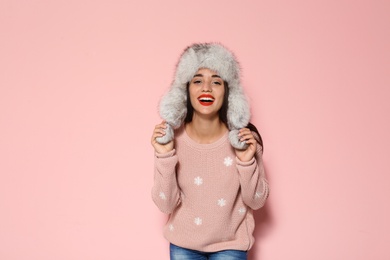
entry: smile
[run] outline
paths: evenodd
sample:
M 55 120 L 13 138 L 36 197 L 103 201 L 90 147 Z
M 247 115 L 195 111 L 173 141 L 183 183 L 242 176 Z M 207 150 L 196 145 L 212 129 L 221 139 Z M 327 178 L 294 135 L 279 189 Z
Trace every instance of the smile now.
M 215 100 L 213 96 L 208 94 L 202 94 L 202 95 L 198 97 L 198 101 L 199 101 L 201 105 L 205 106 L 209 106 L 213 104 L 214 100 Z

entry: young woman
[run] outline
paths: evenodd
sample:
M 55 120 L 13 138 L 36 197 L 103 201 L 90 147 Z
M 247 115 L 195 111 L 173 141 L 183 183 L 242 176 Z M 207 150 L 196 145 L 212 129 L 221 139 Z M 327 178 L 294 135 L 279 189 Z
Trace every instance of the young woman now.
M 253 231 L 255 226 L 253 211 L 262 207 L 268 196 L 268 185 L 265 175 L 262 160 L 262 140 L 257 130 L 249 121 L 250 115 L 249 106 L 241 87 L 239 65 L 233 54 L 219 43 L 193 44 L 184 50 L 177 66 L 174 80 L 169 91 L 162 99 L 160 105 L 160 113 L 163 121 L 155 127 L 151 140 L 155 153 L 155 168 L 154 185 L 152 189 L 152 198 L 159 209 L 170 216 L 164 228 L 164 236 L 170 243 L 170 255 L 172 260 L 179 259 L 247 259 L 247 252 L 254 243 Z

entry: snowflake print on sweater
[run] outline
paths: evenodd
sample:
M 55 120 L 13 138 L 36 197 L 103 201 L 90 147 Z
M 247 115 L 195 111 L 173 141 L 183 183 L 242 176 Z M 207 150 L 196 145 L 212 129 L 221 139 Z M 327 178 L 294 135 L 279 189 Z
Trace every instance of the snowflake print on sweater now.
M 233 159 L 228 156 L 229 157 L 224 158 L 224 162 L 225 166 L 229 167 L 230 166 L 232 165 L 233 161 Z
M 160 192 L 159 196 L 162 200 L 166 200 L 167 199 L 165 193 L 164 192 Z
M 217 204 L 221 207 L 225 206 L 226 204 L 226 200 L 222 198 L 220 199 L 219 199 Z
M 199 226 L 200 225 L 202 224 L 202 219 L 198 217 L 194 219 L 194 223 Z
M 203 179 L 202 178 L 198 176 L 198 178 L 197 176 L 194 180 L 194 183 L 199 186 L 203 184 Z
M 174 227 L 171 223 L 169 226 L 169 230 L 172 231 L 174 230 Z
M 243 215 L 246 211 L 246 209 L 242 207 L 242 209 L 241 207 L 238 211 L 240 215 Z

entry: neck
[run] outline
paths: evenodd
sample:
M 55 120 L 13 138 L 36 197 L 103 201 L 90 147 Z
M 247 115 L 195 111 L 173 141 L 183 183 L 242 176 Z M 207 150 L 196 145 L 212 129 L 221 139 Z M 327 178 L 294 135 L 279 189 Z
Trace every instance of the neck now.
M 217 117 L 212 119 L 208 118 L 203 118 L 195 115 L 195 112 L 191 122 L 186 124 L 185 128 L 187 133 L 190 138 L 199 143 L 204 144 L 212 143 L 216 141 L 220 138 L 226 133 L 227 129 L 226 125 Z

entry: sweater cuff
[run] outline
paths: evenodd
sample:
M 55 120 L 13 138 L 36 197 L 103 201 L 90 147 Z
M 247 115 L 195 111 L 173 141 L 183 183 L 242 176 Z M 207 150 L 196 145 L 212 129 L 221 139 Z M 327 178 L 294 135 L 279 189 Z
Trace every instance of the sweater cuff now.
M 254 164 L 255 162 L 255 157 L 253 157 L 250 161 L 244 162 L 240 160 L 236 157 L 236 161 L 237 165 L 244 166 L 250 166 Z
M 172 157 L 175 153 L 175 149 L 172 150 L 166 153 L 159 153 L 155 152 L 155 156 L 158 158 L 167 158 Z

